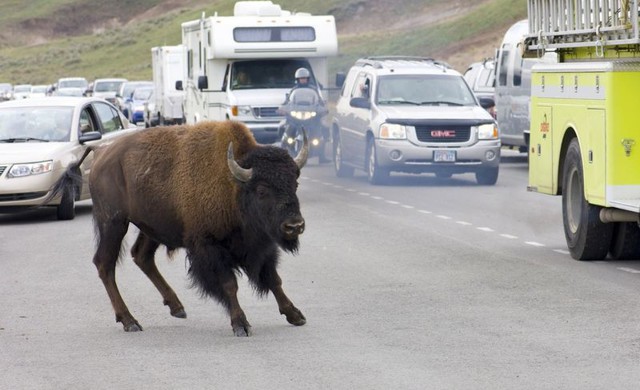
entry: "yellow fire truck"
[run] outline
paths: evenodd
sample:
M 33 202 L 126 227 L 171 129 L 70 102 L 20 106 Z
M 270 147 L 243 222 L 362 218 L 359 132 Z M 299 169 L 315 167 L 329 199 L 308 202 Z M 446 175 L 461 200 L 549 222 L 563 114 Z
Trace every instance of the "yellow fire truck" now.
M 563 224 L 570 255 L 577 260 L 600 260 L 610 255 L 613 259 L 640 259 L 640 49 L 638 0 L 528 0 L 529 33 L 525 37 L 522 47 L 525 56 L 540 57 L 547 51 L 556 51 L 559 60 L 558 64 L 539 64 L 532 69 L 530 114 L 529 191 L 562 196 Z

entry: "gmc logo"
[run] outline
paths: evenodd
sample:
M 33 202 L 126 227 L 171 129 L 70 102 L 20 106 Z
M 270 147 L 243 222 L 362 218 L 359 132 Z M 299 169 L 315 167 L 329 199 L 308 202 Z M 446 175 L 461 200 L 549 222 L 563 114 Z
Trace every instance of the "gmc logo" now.
M 453 138 L 457 135 L 456 134 L 455 130 L 432 130 L 431 133 L 431 137 L 436 138 Z

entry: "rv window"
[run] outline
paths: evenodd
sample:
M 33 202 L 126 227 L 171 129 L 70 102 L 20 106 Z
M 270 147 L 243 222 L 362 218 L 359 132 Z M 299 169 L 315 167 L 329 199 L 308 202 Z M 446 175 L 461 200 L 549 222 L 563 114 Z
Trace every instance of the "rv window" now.
M 229 86 L 232 90 L 241 89 L 283 88 L 289 89 L 293 87 L 295 82 L 294 76 L 297 69 L 303 67 L 311 71 L 312 69 L 307 61 L 295 59 L 266 59 L 260 60 L 235 61 L 231 68 L 229 80 Z M 318 85 L 312 71 L 309 84 L 314 86 Z
M 242 28 L 235 28 L 233 32 L 235 42 L 310 42 L 315 40 L 315 30 L 311 27 L 244 27 Z

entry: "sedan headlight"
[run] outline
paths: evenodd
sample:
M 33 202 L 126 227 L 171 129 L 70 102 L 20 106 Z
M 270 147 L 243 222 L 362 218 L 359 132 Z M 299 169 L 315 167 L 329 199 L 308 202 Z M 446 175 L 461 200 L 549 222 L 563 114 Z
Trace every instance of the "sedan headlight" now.
M 396 124 L 383 123 L 380 127 L 379 137 L 383 139 L 406 139 L 407 135 L 406 126 L 402 125 Z
M 293 118 L 300 120 L 307 120 L 312 118 L 316 116 L 316 112 L 312 111 L 291 111 L 290 114 Z
M 7 175 L 8 178 L 13 178 L 22 177 L 41 174 L 49 172 L 53 169 L 53 161 L 50 160 L 46 161 L 24 164 L 16 164 L 11 167 Z
M 497 139 L 499 136 L 498 126 L 494 123 L 490 123 L 492 124 L 484 124 L 477 127 L 478 131 L 478 137 L 480 140 Z

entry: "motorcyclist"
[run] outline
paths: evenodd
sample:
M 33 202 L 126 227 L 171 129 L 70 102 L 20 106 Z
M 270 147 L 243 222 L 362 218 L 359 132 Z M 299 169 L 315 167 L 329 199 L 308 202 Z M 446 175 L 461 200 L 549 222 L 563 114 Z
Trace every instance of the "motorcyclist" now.
M 318 103 L 324 108 L 325 105 L 324 102 L 317 91 L 314 86 L 310 84 L 310 77 L 311 75 L 309 70 L 303 67 L 297 69 L 294 75 L 295 80 L 295 84 L 287 95 L 285 101 L 283 105 L 289 104 L 291 96 L 296 89 L 305 88 L 309 88 L 314 90 L 318 95 Z M 329 162 L 325 155 L 324 147 L 320 147 L 318 151 L 319 162 L 324 163 Z M 292 137 L 296 134 L 290 134 L 291 132 L 295 132 L 295 128 L 287 127 L 285 131 L 288 134 L 286 135 Z M 324 126 L 320 126 L 323 128 L 321 130 L 324 140 L 328 140 L 328 132 L 324 128 Z

